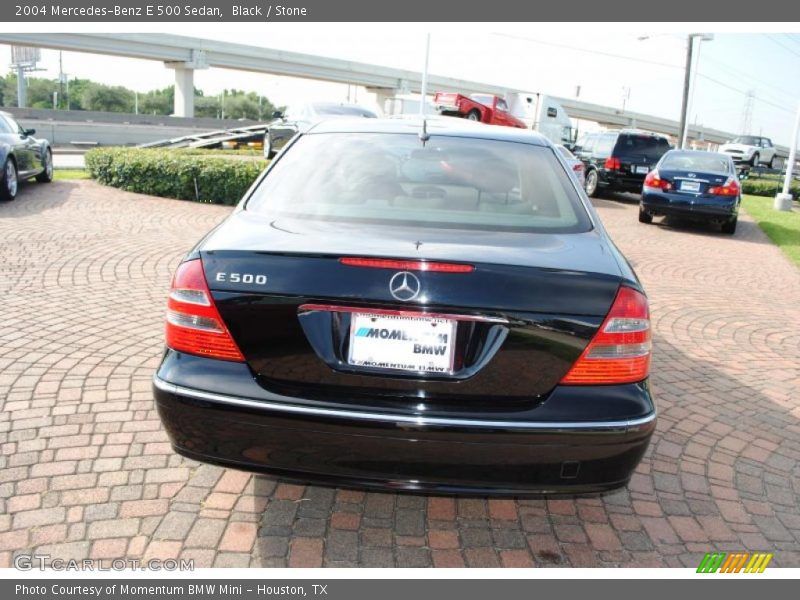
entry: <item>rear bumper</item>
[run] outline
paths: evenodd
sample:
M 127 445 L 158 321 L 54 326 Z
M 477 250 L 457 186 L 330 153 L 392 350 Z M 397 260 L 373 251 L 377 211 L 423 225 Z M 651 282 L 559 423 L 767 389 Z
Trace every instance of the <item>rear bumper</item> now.
M 466 494 L 588 493 L 605 491 L 625 485 L 645 452 L 655 427 L 655 412 L 646 384 L 622 387 L 621 394 L 640 393 L 645 414 L 610 420 L 581 420 L 543 421 L 509 419 L 503 415 L 478 418 L 425 416 L 341 407 L 326 407 L 278 396 L 255 398 L 218 391 L 203 390 L 167 382 L 159 373 L 154 378 L 154 393 L 159 414 L 176 451 L 197 460 L 267 473 L 291 480 L 383 489 Z M 587 387 L 582 389 L 588 400 L 596 388 Z
M 641 206 L 647 213 L 656 216 L 671 216 L 712 220 L 727 220 L 738 215 L 739 199 L 733 198 L 729 200 L 715 200 L 709 201 L 687 195 L 656 193 L 646 193 L 642 195 Z
M 602 169 L 599 173 L 598 184 L 605 189 L 628 192 L 641 193 L 644 183 L 645 175 L 627 175 Z

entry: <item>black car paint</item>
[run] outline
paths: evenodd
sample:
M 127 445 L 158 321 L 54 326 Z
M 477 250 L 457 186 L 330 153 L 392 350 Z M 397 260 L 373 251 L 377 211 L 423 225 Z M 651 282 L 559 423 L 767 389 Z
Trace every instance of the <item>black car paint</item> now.
M 590 171 L 596 173 L 598 188 L 613 192 L 614 191 L 640 193 L 646 175 L 670 148 L 667 138 L 659 135 L 633 130 L 621 130 L 590 134 L 586 137 L 597 140 L 590 146 L 576 145 L 573 151 L 578 158 L 584 163 L 586 171 L 585 177 L 588 178 Z M 659 147 L 645 153 L 627 150 L 624 142 L 627 136 L 645 138 L 657 143 Z M 620 165 L 620 169 L 608 169 L 605 165 L 607 158 L 618 158 Z
M 186 259 L 202 259 L 216 305 L 248 362 L 217 361 L 168 350 L 153 382 L 158 410 L 177 452 L 200 460 L 270 473 L 291 479 L 406 490 L 435 490 L 439 492 L 513 494 L 603 491 L 624 485 L 646 449 L 655 424 L 655 408 L 648 383 L 608 386 L 561 386 L 557 384 L 602 322 L 620 285 L 641 289 L 633 271 L 594 217 L 592 231 L 571 235 L 500 234 L 481 236 L 469 231 L 413 231 L 385 226 L 360 235 L 291 222 L 263 222 L 242 207 L 202 240 Z M 497 319 L 494 324 L 462 331 L 461 369 L 484 359 L 484 367 L 464 377 L 405 376 L 397 373 L 352 371 L 342 359 L 342 339 L 331 336 L 343 314 L 303 309 L 308 304 L 425 311 Z M 424 305 L 398 302 L 388 295 L 388 279 L 395 270 L 348 267 L 337 262 L 339 257 L 352 255 L 467 262 L 476 266 L 471 274 L 418 273 L 430 294 Z M 488 127 L 448 129 L 447 134 L 549 146 L 548 141 L 531 133 Z M 406 123 L 372 121 L 368 124 L 327 123 L 319 131 L 396 131 L 414 127 Z M 267 286 L 217 281 L 217 274 L 225 271 L 265 272 Z M 502 337 L 500 347 L 490 348 L 493 333 Z
M 488 417 L 485 413 L 462 409 L 458 415 L 428 408 L 427 402 L 401 405 L 380 397 L 369 400 L 328 402 L 269 393 L 254 382 L 245 364 L 211 360 L 168 351 L 154 386 L 159 414 L 178 453 L 202 461 L 271 474 L 290 480 L 382 489 L 467 494 L 579 493 L 605 491 L 624 485 L 645 451 L 656 424 L 652 418 L 653 406 L 647 382 L 623 386 L 559 387 L 537 408 L 508 409 L 492 411 L 489 426 L 470 425 Z M 576 422 L 597 419 L 608 421 L 609 427 L 598 431 L 574 429 Z M 235 406 L 214 400 L 214 394 L 245 401 Z M 198 388 L 206 390 L 200 398 L 192 395 Z M 381 419 L 364 419 L 362 415 L 380 415 Z
M 46 173 L 48 154 L 51 150 L 49 142 L 45 139 L 34 138 L 35 130 L 22 128 L 10 113 L 0 112 L 0 164 L 0 169 L 4 168 L 7 160 L 11 160 L 16 164 L 18 180 L 23 181 Z M 5 177 L 5 170 L 0 173 L 0 177 Z

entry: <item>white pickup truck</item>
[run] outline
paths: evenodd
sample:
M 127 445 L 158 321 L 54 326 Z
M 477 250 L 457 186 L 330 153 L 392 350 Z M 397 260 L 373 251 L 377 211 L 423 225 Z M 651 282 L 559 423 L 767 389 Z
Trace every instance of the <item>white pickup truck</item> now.
M 754 167 L 764 165 L 770 168 L 775 168 L 777 163 L 776 156 L 776 149 L 769 138 L 757 136 L 748 136 L 739 136 L 733 140 L 722 145 L 719 150 L 722 153 L 729 154 L 736 164 L 749 164 Z

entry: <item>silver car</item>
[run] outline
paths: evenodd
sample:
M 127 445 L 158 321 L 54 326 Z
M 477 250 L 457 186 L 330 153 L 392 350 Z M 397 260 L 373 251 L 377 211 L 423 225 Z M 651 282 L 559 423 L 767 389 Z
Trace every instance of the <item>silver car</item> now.
M 564 158 L 567 163 L 571 168 L 574 174 L 578 180 L 582 188 L 585 186 L 585 167 L 582 161 L 577 158 L 569 149 L 562 145 L 556 144 L 557 148 Z
M 320 121 L 329 119 L 362 117 L 367 118 L 376 118 L 377 116 L 374 112 L 361 106 L 354 104 L 330 102 L 314 102 L 296 106 L 290 107 L 284 112 L 276 111 L 273 115 L 273 121 L 268 125 L 264 138 L 264 158 L 271 159 L 297 133 Z

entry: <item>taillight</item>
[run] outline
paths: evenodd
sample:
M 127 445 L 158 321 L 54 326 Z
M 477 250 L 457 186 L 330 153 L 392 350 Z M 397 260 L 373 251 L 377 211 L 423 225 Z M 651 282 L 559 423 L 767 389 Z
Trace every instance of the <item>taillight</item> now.
M 727 180 L 723 186 L 716 186 L 712 187 L 708 190 L 708 194 L 722 196 L 738 196 L 740 192 L 740 184 L 736 179 L 731 177 Z
M 177 269 L 173 278 L 167 305 L 166 330 L 166 345 L 173 350 L 215 359 L 243 362 L 244 358 L 219 314 L 207 285 L 201 260 L 197 259 L 182 263 Z
M 581 172 L 584 170 L 584 166 L 583 163 L 577 163 L 573 165 L 573 170 L 576 172 Z
M 429 271 L 433 272 L 456 273 L 468 273 L 474 271 L 474 266 L 469 264 L 422 261 L 355 257 L 344 257 L 339 259 L 339 263 L 350 266 L 402 270 Z
M 657 170 L 653 170 L 648 173 L 646 177 L 644 182 L 644 186 L 647 187 L 665 190 L 669 190 L 672 188 L 672 184 L 668 181 L 660 178 L 660 174 Z
M 609 170 L 621 170 L 621 163 L 619 159 L 615 157 L 608 157 L 604 163 L 604 167 Z
M 561 384 L 576 385 L 588 385 L 633 383 L 644 380 L 648 376 L 651 356 L 651 341 L 649 311 L 647 299 L 642 293 L 627 287 L 621 287 L 607 316 L 600 328 L 565 377 L 561 380 Z

